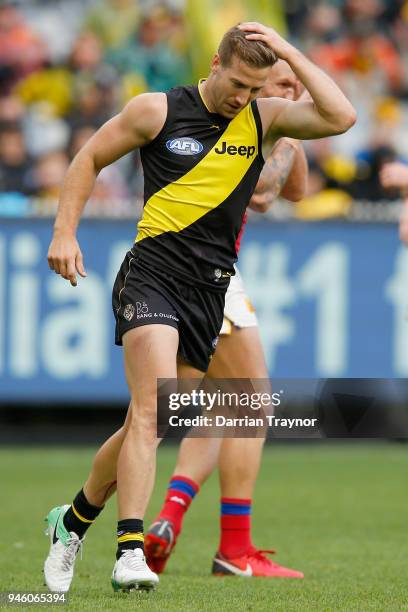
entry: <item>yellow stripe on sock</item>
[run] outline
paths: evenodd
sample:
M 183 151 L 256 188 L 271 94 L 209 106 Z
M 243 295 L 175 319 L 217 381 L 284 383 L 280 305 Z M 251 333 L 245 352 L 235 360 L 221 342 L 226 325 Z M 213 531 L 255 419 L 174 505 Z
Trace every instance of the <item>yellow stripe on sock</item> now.
M 85 523 L 93 523 L 95 519 L 91 520 L 87 519 L 78 513 L 79 512 L 75 509 L 74 504 L 71 504 L 72 509 L 76 517 L 80 520 Z
M 123 535 L 118 537 L 117 541 L 120 543 L 131 541 L 139 541 L 144 542 L 144 534 L 142 533 L 127 533 Z

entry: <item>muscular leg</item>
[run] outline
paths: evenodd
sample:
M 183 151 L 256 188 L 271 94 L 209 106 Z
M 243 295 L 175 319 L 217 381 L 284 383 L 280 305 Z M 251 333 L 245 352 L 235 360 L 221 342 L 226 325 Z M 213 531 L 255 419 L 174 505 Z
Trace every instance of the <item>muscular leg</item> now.
M 265 361 L 258 328 L 254 327 L 239 329 L 233 327 L 231 335 L 222 336 L 217 346 L 217 350 L 208 374 L 215 378 L 235 378 L 268 379 L 268 373 Z M 248 498 L 252 497 L 256 479 L 259 469 L 264 438 L 226 438 L 222 440 L 218 464 L 219 469 L 221 492 L 223 497 L 236 498 L 234 497 Z M 270 392 L 266 387 L 263 391 Z
M 221 443 L 221 439 L 205 438 L 184 438 L 181 444 L 175 469 L 173 474 L 182 475 L 193 480 L 199 485 L 204 483 L 217 465 L 219 450 Z M 178 378 L 202 378 L 205 374 L 196 370 L 184 362 L 179 362 Z
M 90 504 L 101 507 L 116 491 L 117 469 L 117 464 L 120 451 L 128 429 L 131 417 L 131 411 L 129 406 L 124 425 L 109 438 L 100 448 L 95 456 L 89 476 L 83 488 L 86 497 Z M 182 361 L 179 360 L 177 366 L 177 374 L 179 378 L 201 378 L 203 373 Z M 187 464 L 185 470 L 188 477 L 189 468 Z M 215 462 L 217 461 L 218 453 L 215 454 Z M 218 447 L 220 441 L 216 441 Z M 191 478 L 195 478 L 192 474 Z
M 174 472 L 175 475 L 182 475 L 192 479 L 201 486 L 207 479 L 218 464 L 220 471 L 220 480 L 222 495 L 226 497 L 252 497 L 256 477 L 259 470 L 262 448 L 264 440 L 260 438 L 190 438 L 186 437 L 181 444 L 177 462 Z M 221 336 L 207 375 L 213 378 L 244 378 L 267 379 L 268 375 L 259 334 L 258 327 L 239 329 L 233 327 L 231 334 Z
M 177 330 L 163 325 L 155 325 L 130 330 L 123 337 L 126 377 L 131 396 L 131 406 L 129 424 L 120 451 L 117 464 L 118 538 L 117 560 L 112 573 L 112 586 L 117 590 L 140 584 L 142 588 L 153 588 L 158 580 L 157 575 L 147 566 L 143 551 L 145 542 L 144 537 L 143 518 L 150 497 L 154 482 L 156 461 L 156 451 L 159 441 L 157 434 L 157 379 L 177 379 L 177 355 L 179 339 Z M 181 374 L 202 378 L 202 373 L 187 366 L 179 368 Z
M 142 518 L 149 500 L 154 481 L 156 457 L 156 449 L 158 445 L 156 418 L 157 390 L 157 378 L 176 378 L 177 374 L 176 358 L 178 346 L 178 333 L 176 329 L 164 325 L 141 326 L 125 333 L 123 340 L 126 377 L 131 397 L 131 405 L 129 423 L 118 457 L 117 471 L 118 512 L 119 520 L 127 518 Z
M 222 441 L 222 438 L 193 438 L 185 437 L 181 443 L 176 466 L 172 475 L 182 475 L 189 478 L 194 481 L 200 486 L 205 483 L 217 465 Z
M 239 439 L 185 438 L 182 443 L 174 472 L 167 491 L 165 502 L 157 519 L 146 536 L 148 560 L 159 574 L 163 571 L 181 528 L 184 515 L 201 484 L 203 484 L 218 463 L 220 470 L 221 498 L 232 498 L 244 501 L 251 499 L 256 478 L 259 468 L 263 442 L 263 438 L 251 439 Z M 212 378 L 242 378 L 267 379 L 267 372 L 257 328 L 247 328 L 239 330 L 235 328 L 230 336 L 221 336 L 208 373 Z M 244 519 L 245 537 L 236 538 L 246 550 L 250 545 L 249 516 Z M 261 390 L 269 391 L 268 387 Z M 171 524 L 171 529 L 166 526 Z
M 259 469 L 264 438 L 246 438 L 242 439 L 224 438 L 220 453 L 219 468 L 221 491 L 221 529 L 219 549 L 214 559 L 212 571 L 216 576 L 232 573 L 240 574 L 242 565 L 233 559 L 246 560 L 247 569 L 250 565 L 252 576 L 303 578 L 303 573 L 273 563 L 263 554 L 254 547 L 251 540 L 251 525 L 250 514 L 254 487 Z M 267 370 L 257 327 L 234 329 L 231 335 L 225 338 L 218 356 L 218 367 L 215 373 L 216 377 L 234 377 L 266 380 L 261 385 L 260 391 L 270 393 Z
M 86 497 L 90 504 L 101 507 L 116 492 L 117 470 L 117 462 L 121 447 L 130 423 L 130 406 L 129 406 L 124 424 L 121 428 L 112 435 L 100 448 L 95 456 L 89 476 L 83 488 Z
M 138 582 L 151 589 L 157 581 L 157 576 L 150 571 L 140 550 L 143 546 L 143 517 L 151 492 L 155 470 L 156 447 L 158 443 L 156 419 L 157 407 L 157 378 L 177 378 L 178 330 L 165 325 L 155 325 L 132 329 L 123 335 L 126 378 L 131 396 L 130 406 L 124 426 L 107 441 L 96 455 L 88 481 L 69 507 L 63 506 L 52 509 L 47 518 L 49 532 L 51 540 L 50 551 L 44 565 L 44 575 L 48 587 L 52 590 L 67 592 L 72 581 L 75 558 L 86 531 L 101 511 L 101 506 L 114 489 L 116 480 L 118 491 L 118 545 L 117 558 L 112 576 L 112 583 L 115 590 Z M 53 536 L 58 533 L 56 542 Z

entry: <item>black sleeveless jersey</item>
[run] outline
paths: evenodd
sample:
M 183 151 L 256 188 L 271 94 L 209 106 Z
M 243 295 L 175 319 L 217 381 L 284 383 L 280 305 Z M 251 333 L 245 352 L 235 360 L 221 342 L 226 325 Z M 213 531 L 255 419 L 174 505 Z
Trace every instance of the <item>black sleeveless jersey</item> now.
M 262 155 L 262 126 L 256 102 L 252 102 L 231 120 L 210 112 L 206 107 L 197 86 L 175 88 L 167 92 L 168 113 L 164 126 L 156 138 L 140 150 L 144 174 L 144 208 L 133 250 L 142 263 L 167 272 L 191 284 L 215 291 L 224 291 L 234 273 L 233 265 L 237 258 L 235 245 L 247 205 L 254 190 L 264 163 Z

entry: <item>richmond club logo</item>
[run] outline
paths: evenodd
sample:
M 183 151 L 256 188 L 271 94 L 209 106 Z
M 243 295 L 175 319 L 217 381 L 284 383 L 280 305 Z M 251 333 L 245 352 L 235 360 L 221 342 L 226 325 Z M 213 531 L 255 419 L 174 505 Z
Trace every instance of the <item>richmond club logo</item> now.
M 167 149 L 171 152 L 180 155 L 196 155 L 202 152 L 203 148 L 202 144 L 194 139 L 189 137 L 183 137 L 166 141 L 166 145 Z
M 127 321 L 131 321 L 135 313 L 135 307 L 131 304 L 127 304 L 124 309 L 123 315 L 124 317 Z

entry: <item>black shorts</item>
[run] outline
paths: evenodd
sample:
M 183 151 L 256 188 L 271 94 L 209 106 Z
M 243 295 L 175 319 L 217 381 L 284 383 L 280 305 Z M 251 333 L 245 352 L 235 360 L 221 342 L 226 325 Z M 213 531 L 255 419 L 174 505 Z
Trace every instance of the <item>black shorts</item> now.
M 206 372 L 215 349 L 219 332 L 222 326 L 225 297 L 225 292 L 212 292 L 186 283 L 159 270 L 152 268 L 141 262 L 138 256 L 129 251 L 122 264 L 114 284 L 112 298 L 112 306 L 116 322 L 115 337 L 115 344 L 122 345 L 123 334 L 129 330 L 143 325 L 166 324 L 179 330 L 179 351 L 186 361 L 201 371 Z

